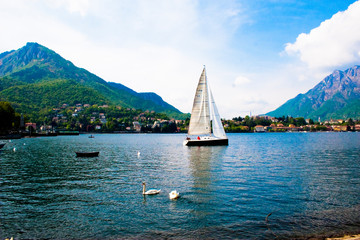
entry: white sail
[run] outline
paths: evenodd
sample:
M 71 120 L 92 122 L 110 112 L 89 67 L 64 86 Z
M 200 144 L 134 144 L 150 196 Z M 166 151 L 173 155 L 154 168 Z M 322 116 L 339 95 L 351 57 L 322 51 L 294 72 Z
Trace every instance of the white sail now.
M 210 117 L 212 121 L 212 125 L 213 133 L 214 136 L 220 138 L 226 138 L 226 136 L 224 128 L 222 124 L 221 119 L 216 106 L 212 93 L 210 88 L 209 87 L 210 97 L 210 110 L 211 114 Z
M 188 135 L 198 135 L 209 134 L 211 133 L 210 120 L 209 101 L 207 83 L 205 68 L 204 68 L 200 77 L 196 91 L 191 114 L 191 119 L 190 119 Z
M 208 85 L 207 80 L 206 72 L 204 67 L 198 83 L 194 100 L 189 127 L 188 135 L 198 135 L 197 139 L 192 139 L 187 136 L 183 144 L 187 146 L 207 146 L 224 145 L 228 145 L 228 140 L 225 133 L 224 129 L 222 125 L 221 119 L 214 101 L 212 94 Z M 213 136 L 211 133 L 211 128 L 210 124 L 212 120 Z M 204 136 L 198 136 L 200 135 L 206 135 Z

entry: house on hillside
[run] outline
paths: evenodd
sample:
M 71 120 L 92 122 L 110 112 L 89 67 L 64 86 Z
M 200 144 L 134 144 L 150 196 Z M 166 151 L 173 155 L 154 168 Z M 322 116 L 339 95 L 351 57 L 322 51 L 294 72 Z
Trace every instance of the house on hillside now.
M 141 130 L 141 126 L 139 122 L 133 122 L 133 127 L 136 132 L 140 132 Z
M 155 121 L 152 127 L 153 129 L 157 127 L 160 128 L 161 126 L 161 125 L 159 121 Z
M 332 127 L 333 131 L 338 132 L 345 132 L 349 129 L 347 129 L 348 126 L 337 125 L 333 125 Z
M 253 131 L 261 133 L 265 132 L 265 130 L 264 126 L 260 125 L 256 125 L 255 128 L 255 130 Z
M 289 124 L 289 126 L 288 131 L 295 132 L 301 131 L 299 130 L 302 128 L 297 127 L 293 124 Z
M 332 126 L 331 126 L 334 132 L 345 132 L 349 129 L 346 129 L 349 127 L 345 126 L 339 125 L 334 125 Z

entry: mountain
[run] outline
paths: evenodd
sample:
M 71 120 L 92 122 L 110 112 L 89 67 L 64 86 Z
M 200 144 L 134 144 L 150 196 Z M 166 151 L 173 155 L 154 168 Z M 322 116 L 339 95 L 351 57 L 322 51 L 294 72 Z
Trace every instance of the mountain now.
M 335 71 L 324 79 L 312 89 L 306 93 L 297 95 L 295 98 L 289 100 L 284 104 L 275 110 L 266 114 L 266 115 L 275 117 L 286 116 L 310 118 L 316 120 L 320 117 L 321 120 L 340 119 L 346 119 L 351 118 L 356 119 L 360 119 L 360 66 L 355 66 L 344 71 L 337 70 Z
M 131 94 L 135 96 L 142 98 L 140 99 L 148 100 L 152 101 L 158 105 L 169 109 L 170 109 L 174 108 L 169 104 L 164 101 L 163 100 L 160 96 L 155 93 L 152 92 L 148 92 L 138 93 L 127 87 L 121 84 L 112 82 L 109 82 L 109 86 L 110 85 L 115 88 L 125 90 Z
M 20 111 L 26 113 L 30 111 L 37 111 L 44 108 L 48 108 L 57 107 L 61 104 L 66 103 L 71 104 L 78 103 L 101 104 L 111 104 L 118 105 L 123 107 L 154 111 L 164 113 L 171 117 L 180 118 L 185 117 L 179 110 L 162 100 L 162 98 L 154 93 L 138 93 L 121 84 L 108 82 L 84 69 L 76 67 L 73 63 L 63 58 L 55 52 L 37 43 L 27 43 L 25 47 L 0 54 L 0 100 L 11 102 Z

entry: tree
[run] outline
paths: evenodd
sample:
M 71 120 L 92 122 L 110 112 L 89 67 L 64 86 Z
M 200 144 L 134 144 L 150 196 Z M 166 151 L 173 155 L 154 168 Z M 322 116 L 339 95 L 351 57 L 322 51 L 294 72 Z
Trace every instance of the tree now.
M 244 125 L 249 127 L 250 128 L 251 128 L 257 125 L 256 124 L 248 115 L 246 117 L 245 115 L 244 121 L 245 121 Z
M 241 122 L 243 119 L 240 115 L 239 117 L 234 117 L 232 120 Z
M 298 127 L 306 125 L 306 121 L 303 117 L 299 117 L 295 119 L 296 123 L 295 125 Z
M 10 130 L 13 126 L 13 124 L 16 118 L 15 117 L 15 110 L 14 110 L 9 102 L 0 102 L 0 130 L 3 131 L 1 132 Z

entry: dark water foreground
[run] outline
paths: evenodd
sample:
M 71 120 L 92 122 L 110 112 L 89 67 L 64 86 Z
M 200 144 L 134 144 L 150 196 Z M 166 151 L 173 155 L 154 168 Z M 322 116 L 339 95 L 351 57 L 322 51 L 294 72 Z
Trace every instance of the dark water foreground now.
M 226 147 L 183 147 L 182 141 L 186 135 L 96 135 L 92 140 L 86 135 L 12 140 L 0 151 L 0 240 L 11 236 L 17 239 L 143 239 L 162 238 L 185 239 L 290 239 L 328 236 L 350 232 L 360 232 L 360 133 L 268 133 L 264 134 L 229 134 L 230 145 Z M 148 188 L 162 188 L 160 195 L 143 197 L 141 181 L 146 181 Z M 76 158 L 75 151 L 91 151 L 101 151 L 98 158 Z M 168 193 L 175 189 L 181 193 L 181 199 L 169 200 Z

